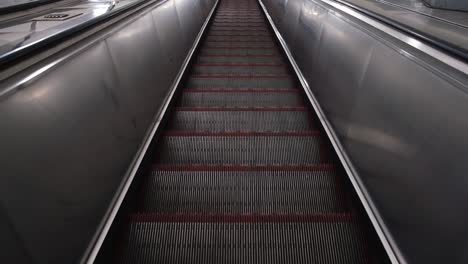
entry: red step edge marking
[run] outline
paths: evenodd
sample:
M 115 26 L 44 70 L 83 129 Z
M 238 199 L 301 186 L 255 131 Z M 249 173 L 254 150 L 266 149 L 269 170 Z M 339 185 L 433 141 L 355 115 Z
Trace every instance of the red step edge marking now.
M 285 79 L 289 78 L 293 79 L 291 75 L 279 75 L 281 74 L 276 75 L 258 74 L 240 74 L 236 75 L 220 74 L 195 74 L 191 75 L 191 78 L 239 78 L 246 78 L 250 79 L 251 78 L 262 78 L 281 79 Z
M 212 25 L 215 27 L 233 27 L 237 28 L 240 27 L 259 28 L 267 28 L 265 25 L 265 23 L 257 22 L 244 23 L 236 22 L 225 22 L 217 21 L 219 22 L 214 22 Z
M 233 19 L 229 18 L 225 19 L 216 18 L 216 16 L 213 21 L 217 21 L 219 22 L 224 21 L 222 22 L 229 21 L 227 22 L 234 21 L 237 23 L 248 23 L 252 20 L 253 21 L 258 21 L 256 22 L 261 23 L 266 25 L 265 20 L 257 18 L 253 19 L 252 18 L 248 19 L 238 19 L 234 17 Z
M 224 13 L 226 14 L 220 13 L 219 13 L 213 17 L 215 17 L 215 19 L 224 18 L 222 17 L 227 17 L 227 19 L 232 19 L 239 20 L 244 17 L 251 17 L 249 18 L 251 19 L 255 19 L 264 21 L 264 19 L 262 16 L 255 14 L 247 14 L 247 16 L 246 15 L 234 14 L 230 14 Z
M 217 222 L 228 223 L 235 223 L 239 222 L 244 223 L 285 223 L 292 222 L 307 223 L 312 222 L 321 223 L 348 222 L 352 220 L 352 217 L 350 213 L 324 213 L 302 214 L 213 214 L 191 213 L 178 213 L 174 214 L 154 213 L 138 213 L 129 215 L 129 220 L 133 222 L 194 222 L 213 223 Z
M 225 11 L 219 10 L 217 14 L 216 13 L 216 17 L 251 17 L 262 18 L 262 16 L 258 13 L 260 12 L 244 12 L 240 10 L 230 11 Z
M 259 9 L 255 8 L 237 8 L 233 6 L 233 7 L 226 6 L 225 8 L 223 4 L 221 4 L 220 11 L 218 12 L 232 12 L 239 13 L 237 12 L 249 13 L 247 12 L 255 13 L 259 13 L 260 11 Z M 249 3 L 247 2 L 242 2 L 245 3 Z
M 296 137 L 303 136 L 319 136 L 321 132 L 317 130 L 307 131 L 289 131 L 279 132 L 267 131 L 263 132 L 255 131 L 227 131 L 223 132 L 203 131 L 182 131 L 174 130 L 172 131 L 171 130 L 164 132 L 165 136 L 198 136 L 221 137 L 240 137 L 245 136 L 243 137 L 257 136 L 270 137 L 276 136 L 293 137 L 298 136 Z
M 256 37 L 260 36 L 267 37 L 272 37 L 272 35 L 268 34 L 209 34 L 208 37 L 216 36 L 221 37 Z
M 271 54 L 253 55 L 229 55 L 211 54 L 201 54 L 197 57 L 239 57 L 243 58 L 248 57 L 255 58 L 268 57 L 281 58 L 282 56 L 277 55 L 279 54 Z
M 177 111 L 215 111 L 219 112 L 226 111 L 240 112 L 241 111 L 264 112 L 278 112 L 295 111 L 306 112 L 309 110 L 305 107 L 178 107 L 174 109 Z
M 245 16 L 246 15 L 250 16 L 254 15 L 258 17 L 262 17 L 261 15 L 261 11 L 259 10 L 253 10 L 246 12 L 243 10 L 236 9 L 230 10 L 225 10 L 224 7 L 220 7 L 220 9 L 216 14 L 216 16 L 223 15 L 221 16 L 228 15 L 241 15 Z
M 275 43 L 271 40 L 207 40 L 204 42 L 213 43 Z
M 264 29 L 251 29 L 253 30 L 241 29 L 237 30 L 231 29 L 212 29 L 214 28 L 210 29 L 210 32 L 234 32 L 238 31 L 245 32 L 267 32 L 270 30 Z
M 253 46 L 248 46 L 244 47 L 240 46 L 204 46 L 206 47 L 202 47 L 202 49 L 207 50 L 221 49 L 236 50 L 243 49 L 250 50 L 254 50 L 258 49 L 263 50 L 270 50 L 277 49 L 277 47 L 275 46 L 257 46 L 259 47 Z
M 263 17 L 259 16 L 247 16 L 247 19 L 244 15 L 243 17 L 236 15 L 218 15 L 214 17 L 214 21 L 219 21 L 219 20 L 223 21 L 230 20 L 241 21 L 252 20 L 261 21 L 264 23 L 265 23 L 265 19 Z
M 164 171 L 312 171 L 335 171 L 335 165 L 328 163 L 320 163 L 318 164 L 310 164 L 288 165 L 256 165 L 228 164 L 220 165 L 198 164 L 184 164 L 180 165 L 164 164 L 155 164 L 152 166 L 153 170 Z
M 254 19 L 250 18 L 244 19 L 240 19 L 222 18 L 215 18 L 213 21 L 213 23 L 233 23 L 246 24 L 250 23 L 257 24 L 265 24 L 265 21 L 260 19 Z
M 219 22 L 214 22 L 212 25 L 216 27 L 232 27 L 236 28 L 240 27 L 259 28 L 265 28 L 267 27 L 263 24 L 265 23 L 257 22 L 244 23 L 234 22 L 223 22 L 217 21 Z
M 286 64 L 280 63 L 197 63 L 193 65 L 197 67 L 282 67 L 286 66 Z
M 300 91 L 297 89 L 187 89 L 183 90 L 183 93 L 297 93 Z

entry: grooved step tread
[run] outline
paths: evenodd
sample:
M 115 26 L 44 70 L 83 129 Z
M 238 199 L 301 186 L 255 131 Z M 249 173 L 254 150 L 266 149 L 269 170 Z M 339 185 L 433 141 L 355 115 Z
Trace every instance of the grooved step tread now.
M 184 111 L 176 110 L 172 120 L 169 124 L 169 129 L 173 130 L 190 131 L 239 131 L 243 130 L 250 131 L 303 131 L 310 130 L 312 125 L 308 111 L 272 111 L 267 111 L 268 108 L 263 111 L 223 111 L 225 109 L 217 109 L 222 111 Z M 190 110 L 198 110 L 193 108 Z
M 364 235 L 356 227 L 352 222 L 340 222 L 278 223 L 234 223 L 162 222 L 131 222 L 127 235 L 128 247 L 124 249 L 125 254 L 123 263 L 261 263 L 269 264 L 274 263 L 312 263 L 335 264 L 356 264 L 369 263 L 369 258 L 363 245 L 367 242 Z
M 222 47 L 201 47 L 199 54 L 203 56 L 204 55 L 274 55 L 278 56 L 280 54 L 277 48 L 273 48 L 257 47 L 253 48 L 237 47 L 229 47 L 226 46 Z
M 233 56 L 213 55 L 207 56 L 198 56 L 196 60 L 198 64 L 199 63 L 232 63 L 255 64 L 260 64 L 264 63 L 273 64 L 284 63 L 283 57 L 277 56 Z
M 266 87 L 271 88 L 288 89 L 292 89 L 297 87 L 296 81 L 291 78 L 270 78 L 260 77 L 252 78 L 240 76 L 241 77 L 215 78 L 210 78 L 208 77 L 200 78 L 196 76 L 191 76 L 187 82 L 186 87 L 197 89 L 221 88 L 225 89 L 234 88 L 232 89 L 253 88 L 264 88 Z
M 193 70 L 193 74 L 278 74 L 283 75 L 288 73 L 288 69 L 282 64 L 262 64 L 258 63 L 244 64 L 237 64 L 230 65 L 226 63 L 225 64 L 215 63 L 209 64 L 198 64 L 194 65 Z
M 319 163 L 323 161 L 320 151 L 321 145 L 321 140 L 319 136 L 315 135 L 303 135 L 293 136 L 285 134 L 279 136 L 274 133 L 267 135 L 243 133 L 212 134 L 208 133 L 193 133 L 187 132 L 182 134 L 176 135 L 169 133 L 162 138 L 160 148 L 160 157 L 159 161 L 164 164 L 184 164 L 188 163 L 201 164 L 250 164 L 254 165 L 267 164 L 302 164 Z
M 334 170 L 298 171 L 271 171 L 267 169 L 260 171 L 216 171 L 211 170 L 201 171 L 185 171 L 160 169 L 156 168 L 145 184 L 143 195 L 144 199 L 141 203 L 140 212 L 177 213 L 224 213 L 287 214 L 344 212 L 343 195 Z
M 274 107 L 278 107 L 303 106 L 303 99 L 299 93 L 295 92 L 257 92 L 253 91 L 245 92 L 219 92 L 215 90 L 212 92 L 184 92 L 181 97 L 179 105 L 183 107 L 263 107 L 267 106 Z

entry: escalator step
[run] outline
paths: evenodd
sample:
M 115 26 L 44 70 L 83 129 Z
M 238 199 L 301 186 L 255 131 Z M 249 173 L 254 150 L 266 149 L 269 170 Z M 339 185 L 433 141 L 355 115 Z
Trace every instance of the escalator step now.
M 265 22 L 250 22 L 232 21 L 228 21 L 218 20 L 212 24 L 212 26 L 219 27 L 227 27 L 246 28 L 262 28 L 267 29 L 267 28 L 264 23 Z
M 250 42 L 260 42 L 269 43 L 273 42 L 273 38 L 270 36 L 253 36 L 245 35 L 247 36 L 241 35 L 227 35 L 217 34 L 207 35 L 206 43 L 211 43 L 211 41 L 223 41 L 228 42 L 232 41 L 236 42 L 236 43 L 241 41 Z
M 317 132 L 313 131 L 309 132 L 283 132 L 279 133 L 269 132 L 259 133 L 261 132 L 221 132 L 217 133 L 211 132 L 192 132 L 188 131 L 176 132 L 169 132 L 162 138 L 160 148 L 160 162 L 168 164 L 247 164 L 255 165 L 266 164 L 302 164 L 319 163 L 323 161 L 320 151 L 321 144 L 321 140 Z
M 188 80 L 186 87 L 193 89 L 207 89 L 214 88 L 218 89 L 241 88 L 269 88 L 292 89 L 297 87 L 296 81 L 288 76 L 282 75 L 225 75 L 227 76 L 219 75 L 199 75 L 195 76 L 191 76 Z
M 241 41 L 243 40 L 235 41 L 222 41 L 218 39 L 219 40 L 213 41 L 206 41 L 202 48 L 208 49 L 211 48 L 218 48 L 222 47 L 233 48 L 267 48 L 269 49 L 276 48 L 275 43 L 271 41 L 255 41 L 257 42 L 251 41 Z
M 207 166 L 187 165 L 185 166 L 155 166 L 152 174 L 146 182 L 140 209 L 143 212 L 174 213 L 231 213 L 282 214 L 321 213 L 344 212 L 343 195 L 337 183 L 337 178 L 333 167 L 325 165 L 319 166 L 262 166 L 258 167 L 244 166 Z
M 281 90 L 273 92 L 271 91 L 267 92 L 251 90 L 246 90 L 242 91 L 236 90 L 231 91 L 219 90 L 185 90 L 182 95 L 180 101 L 180 106 L 185 107 L 263 107 L 267 106 L 272 107 L 280 107 L 303 106 L 303 99 L 297 90 L 293 90 Z
M 219 37 L 215 38 L 214 37 L 207 39 L 205 42 L 207 47 L 212 46 L 221 46 L 225 45 L 236 46 L 257 46 L 272 45 L 276 44 L 270 39 L 239 39 L 225 38 Z
M 228 63 L 259 64 L 266 63 L 273 64 L 277 64 L 284 63 L 284 60 L 279 56 L 259 55 L 261 56 L 247 56 L 249 55 L 241 56 L 233 56 L 213 55 L 206 56 L 197 56 L 197 63 Z
M 361 264 L 369 262 L 369 257 L 363 244 L 368 242 L 352 222 L 342 217 L 336 217 L 336 221 L 288 222 L 273 223 L 269 222 L 200 222 L 167 222 L 165 217 L 153 217 L 145 217 L 152 221 L 131 221 L 127 235 L 128 247 L 124 249 L 123 263 L 258 263 L 272 264 L 279 263 Z
M 188 131 L 239 131 L 243 130 L 248 131 L 304 131 L 309 130 L 313 127 L 309 113 L 307 108 L 300 107 L 290 108 L 252 108 L 248 109 L 242 108 L 182 108 L 177 108 L 169 127 L 170 130 Z
M 201 47 L 199 55 L 279 55 L 279 52 L 277 48 L 268 46 L 245 47 L 221 46 L 216 47 Z
M 193 74 L 279 74 L 283 75 L 289 73 L 284 63 L 257 63 L 253 64 L 237 63 L 236 64 L 232 63 L 203 63 L 201 64 L 195 64 L 193 68 Z
M 254 31 L 257 32 L 261 31 L 266 32 L 270 30 L 264 25 L 229 25 L 223 24 L 225 25 L 219 25 L 213 24 L 211 28 L 211 32 L 227 31 L 232 32 L 250 32 Z

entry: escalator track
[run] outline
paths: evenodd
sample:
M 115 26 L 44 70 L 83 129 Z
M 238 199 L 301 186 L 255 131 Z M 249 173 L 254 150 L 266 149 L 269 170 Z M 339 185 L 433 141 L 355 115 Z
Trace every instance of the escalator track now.
M 387 263 L 388 259 L 357 202 L 326 138 L 297 81 L 277 43 L 256 0 L 222 0 L 205 35 L 182 91 L 168 120 L 165 130 L 158 139 L 153 163 L 138 185 L 136 201 L 121 227 L 114 247 L 115 263 Z

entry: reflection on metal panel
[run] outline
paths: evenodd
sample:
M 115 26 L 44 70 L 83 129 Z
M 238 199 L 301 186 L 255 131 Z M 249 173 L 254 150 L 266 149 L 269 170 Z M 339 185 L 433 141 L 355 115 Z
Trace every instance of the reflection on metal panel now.
M 38 11 L 39 13 L 32 12 L 24 14 L 12 19 L 4 21 L 0 24 L 0 61 L 6 62 L 25 54 L 39 47 L 42 47 L 54 40 L 59 39 L 72 34 L 79 30 L 94 24 L 107 18 L 143 4 L 145 4 L 145 0 L 96 1 L 92 0 L 76 0 L 58 4 L 54 8 Z

